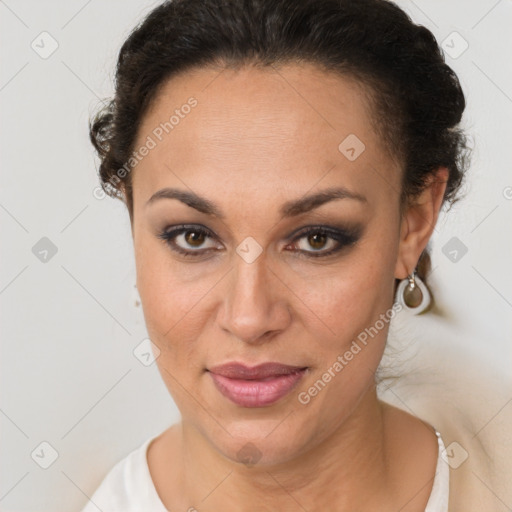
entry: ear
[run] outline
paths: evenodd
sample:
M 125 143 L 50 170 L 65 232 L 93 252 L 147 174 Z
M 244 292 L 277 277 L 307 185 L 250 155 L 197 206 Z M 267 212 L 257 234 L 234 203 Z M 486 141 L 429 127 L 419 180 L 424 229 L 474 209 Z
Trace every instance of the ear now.
M 441 167 L 429 177 L 427 185 L 420 195 L 415 199 L 413 204 L 409 205 L 404 212 L 401 222 L 399 248 L 395 270 L 395 278 L 403 279 L 410 275 L 415 268 L 422 252 L 425 248 L 435 228 L 446 188 L 449 173 L 447 167 Z

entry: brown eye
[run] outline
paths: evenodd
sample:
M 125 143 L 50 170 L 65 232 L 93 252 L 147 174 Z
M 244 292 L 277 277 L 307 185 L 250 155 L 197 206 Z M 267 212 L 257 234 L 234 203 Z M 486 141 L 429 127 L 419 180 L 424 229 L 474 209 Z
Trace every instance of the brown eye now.
M 332 255 L 346 247 L 354 245 L 360 237 L 361 229 L 359 228 L 341 230 L 332 228 L 325 226 L 318 226 L 320 227 L 307 228 L 297 235 L 292 241 L 292 245 L 301 256 L 310 257 L 320 257 Z
M 205 238 L 205 234 L 204 232 L 194 231 L 190 231 L 192 230 L 185 232 L 185 234 L 184 238 L 186 242 L 192 246 L 201 246 L 204 242 Z
M 172 229 L 168 228 L 157 235 L 157 237 L 163 240 L 172 250 L 185 256 L 196 257 L 216 249 L 216 245 L 211 241 L 214 237 L 210 231 L 199 226 L 185 226 L 181 225 Z M 210 239 L 210 245 L 207 244 Z
M 322 249 L 325 245 L 326 242 L 328 238 L 325 234 L 321 233 L 321 234 L 316 233 L 318 234 L 313 234 L 308 236 L 307 240 L 311 247 L 315 249 Z
M 294 245 L 299 251 L 307 253 L 313 253 L 318 252 L 323 255 L 329 252 L 330 249 L 335 249 L 337 245 L 339 246 L 338 238 L 323 231 L 317 229 L 304 234 L 296 238 L 294 242 Z

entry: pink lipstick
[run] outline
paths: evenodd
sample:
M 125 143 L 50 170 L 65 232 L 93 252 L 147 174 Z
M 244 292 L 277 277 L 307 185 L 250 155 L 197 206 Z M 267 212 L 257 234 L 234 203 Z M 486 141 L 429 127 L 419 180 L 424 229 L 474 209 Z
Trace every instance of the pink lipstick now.
M 286 395 L 295 387 L 306 372 L 307 367 L 301 367 L 285 365 L 278 363 L 265 363 L 252 367 L 239 363 L 232 362 L 213 367 L 208 370 L 219 392 L 237 405 L 244 407 L 261 407 L 270 405 L 276 402 Z

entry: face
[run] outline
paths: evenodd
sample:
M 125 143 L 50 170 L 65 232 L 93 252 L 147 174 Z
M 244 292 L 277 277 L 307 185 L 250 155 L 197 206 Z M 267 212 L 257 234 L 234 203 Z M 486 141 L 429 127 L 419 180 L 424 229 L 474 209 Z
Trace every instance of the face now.
M 289 65 L 278 69 L 195 70 L 171 79 L 163 86 L 140 126 L 135 147 L 152 146 L 133 171 L 133 231 L 138 286 L 149 336 L 160 352 L 157 362 L 160 372 L 182 415 L 183 422 L 202 434 L 212 446 L 229 458 L 237 461 L 240 450 L 250 442 L 258 448 L 261 463 L 282 463 L 318 444 L 346 422 L 369 389 L 384 348 L 390 318 L 400 235 L 399 203 L 400 172 L 376 134 L 367 96 L 356 82 L 307 66 Z M 262 384 L 260 403 L 252 386 L 236 388 L 253 402 L 234 401 L 221 392 L 210 369 L 230 361 L 252 366 L 269 361 L 306 369 L 296 377 L 279 378 L 274 387 Z M 153 195 L 163 189 L 176 189 L 170 194 Z M 334 197 L 318 195 L 338 189 Z

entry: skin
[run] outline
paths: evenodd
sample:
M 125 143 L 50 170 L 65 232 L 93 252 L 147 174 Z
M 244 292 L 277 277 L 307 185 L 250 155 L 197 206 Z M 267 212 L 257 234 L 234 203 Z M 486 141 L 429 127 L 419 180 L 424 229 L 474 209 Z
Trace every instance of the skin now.
M 438 448 L 433 428 L 417 418 L 378 400 L 373 379 L 386 343 L 388 324 L 305 406 L 297 396 L 313 385 L 362 332 L 393 306 L 394 278 L 404 279 L 413 270 L 435 227 L 446 185 L 447 169 L 440 168 L 429 186 L 400 219 L 398 205 L 402 170 L 373 128 L 375 124 L 365 89 L 349 78 L 321 71 L 312 65 L 289 64 L 280 68 L 196 69 L 170 79 L 159 92 L 139 128 L 136 147 L 140 147 L 155 128 L 193 95 L 199 103 L 133 170 L 133 236 L 139 292 L 149 336 L 160 352 L 157 363 L 162 377 L 182 415 L 182 421 L 162 433 L 148 448 L 148 464 L 157 492 L 167 509 L 290 511 L 338 510 L 423 511 L 432 487 Z M 230 361 L 240 361 L 252 366 L 269 360 L 310 369 L 293 391 L 270 407 L 240 408 L 218 392 L 205 368 Z M 327 257 L 307 258 L 308 253 L 328 250 L 337 244 L 330 239 L 316 243 L 306 236 L 293 242 L 289 239 L 294 230 L 309 226 L 362 225 L 362 234 L 355 244 Z M 332 201 L 297 217 L 282 219 L 278 212 L 282 203 L 337 185 L 366 196 L 366 202 L 346 198 Z M 183 223 L 205 226 L 215 235 L 196 242 L 179 235 L 175 242 L 187 250 L 218 249 L 192 260 L 184 258 L 157 236 L 163 229 Z M 146 205 L 153 193 L 167 186 L 192 191 L 216 203 L 225 215 L 224 220 L 199 212 L 175 199 L 162 199 Z M 337 147 L 351 133 L 365 143 L 365 149 L 355 161 L 349 161 Z M 249 265 L 235 249 L 250 235 L 264 251 Z M 249 442 L 257 447 L 260 458 L 254 466 L 238 462 L 237 452 Z

